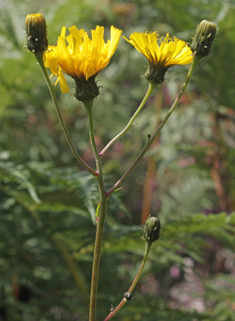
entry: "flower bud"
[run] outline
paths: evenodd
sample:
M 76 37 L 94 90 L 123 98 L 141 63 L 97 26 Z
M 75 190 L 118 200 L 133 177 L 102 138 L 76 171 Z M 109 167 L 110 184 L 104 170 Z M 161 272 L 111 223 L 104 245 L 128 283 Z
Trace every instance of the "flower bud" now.
M 48 46 L 47 33 L 46 21 L 44 17 L 39 13 L 35 14 L 31 14 L 27 15 L 25 21 L 27 40 L 27 45 L 29 50 L 36 54 L 42 54 L 46 50 Z
M 214 39 L 217 29 L 215 24 L 206 20 L 203 20 L 197 27 L 191 46 L 191 49 L 195 54 L 197 57 L 202 58 L 206 56 L 210 53 L 210 49 Z
M 143 238 L 148 242 L 152 242 L 157 241 L 160 235 L 160 231 L 161 227 L 160 221 L 158 218 L 154 217 L 149 217 L 146 221 L 143 233 Z

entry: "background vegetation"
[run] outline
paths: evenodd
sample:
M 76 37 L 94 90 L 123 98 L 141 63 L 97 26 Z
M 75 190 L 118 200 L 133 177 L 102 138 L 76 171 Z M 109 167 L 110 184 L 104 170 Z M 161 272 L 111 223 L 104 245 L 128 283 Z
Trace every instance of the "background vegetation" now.
M 0 320 L 52 321 L 56 320 L 71 321 L 88 320 L 88 302 L 95 227 L 95 209 L 99 200 L 95 180 L 80 168 L 70 151 L 57 120 L 46 84 L 34 57 L 25 47 L 24 18 L 29 13 L 41 12 L 47 20 L 50 45 L 56 43 L 61 27 L 75 25 L 88 31 L 98 24 L 106 27 L 107 37 L 110 25 L 120 28 L 126 38 L 133 32 L 158 31 L 162 36 L 167 32 L 189 42 L 198 23 L 204 19 L 214 21 L 219 28 L 210 56 L 201 61 L 179 106 L 142 162 L 123 184 L 123 188 L 110 199 L 104 238 L 98 301 L 98 320 L 103 320 L 109 312 L 110 307 L 118 304 L 134 278 L 143 254 L 144 243 L 141 239 L 141 227 L 149 213 L 159 217 L 162 223 L 161 239 L 153 247 L 147 267 L 134 293 L 135 299 L 126 304 L 115 319 L 126 321 L 138 320 L 185 321 L 211 320 L 224 321 L 234 320 L 235 300 L 234 226 L 235 222 L 235 98 L 234 94 L 235 8 L 233 1 L 185 0 L 138 0 L 128 1 L 100 0 L 50 0 L 44 1 L 2 0 L 0 7 L 0 173 Z M 145 71 L 146 59 L 122 38 L 110 65 L 98 75 L 102 92 L 95 102 L 96 141 L 100 149 L 123 128 L 137 107 L 147 89 L 147 83 L 142 76 Z M 107 186 L 111 186 L 130 165 L 144 144 L 147 134 L 151 133 L 168 110 L 184 79 L 188 66 L 171 68 L 164 84 L 157 89 L 129 132 L 108 151 L 104 158 L 104 168 Z M 77 148 L 90 165 L 94 164 L 88 136 L 87 118 L 84 107 L 74 100 L 73 93 L 62 95 L 57 85 L 57 95 L 67 125 Z

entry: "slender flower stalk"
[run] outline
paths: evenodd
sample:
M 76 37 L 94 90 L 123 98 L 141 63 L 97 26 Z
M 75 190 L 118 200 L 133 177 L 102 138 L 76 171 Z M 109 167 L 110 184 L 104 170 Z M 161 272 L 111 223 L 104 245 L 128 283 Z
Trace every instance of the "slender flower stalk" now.
M 157 135 L 158 135 L 165 124 L 175 109 L 179 102 L 179 101 L 183 94 L 196 67 L 199 62 L 199 58 L 198 57 L 194 55 L 193 60 L 187 75 L 184 83 L 181 89 L 179 94 L 165 117 L 160 124 L 157 129 L 152 136 L 152 138 L 149 134 L 149 138 L 146 144 L 135 161 L 125 173 L 113 186 L 107 193 L 108 197 L 111 195 L 124 180 L 133 170 L 137 165 L 139 162 L 143 157 L 155 139 Z
M 46 50 L 48 46 L 46 21 L 44 17 L 39 13 L 35 14 L 31 14 L 27 15 L 25 20 L 25 24 L 27 39 L 27 45 L 29 50 L 33 52 L 40 66 L 44 76 L 50 92 L 56 111 L 58 118 L 63 130 L 69 145 L 74 155 L 79 163 L 90 173 L 94 176 L 97 176 L 97 173 L 90 167 L 86 164 L 78 154 L 74 146 L 65 124 L 60 110 L 53 86 L 52 86 L 46 69 L 44 65 L 45 55 L 44 51 Z
M 110 313 L 105 319 L 104 321 L 107 321 L 114 317 L 119 310 L 125 305 L 128 300 L 124 297 L 123 298 L 116 308 L 111 312 Z
M 151 145 L 156 137 L 160 132 L 163 127 L 173 112 L 177 106 L 188 84 L 196 67 L 199 62 L 199 58 L 195 55 L 194 55 L 192 63 L 188 72 L 186 76 L 185 81 L 179 93 L 179 94 L 175 100 L 167 114 L 160 124 L 157 129 L 154 133 L 151 138 L 150 145 Z
M 146 264 L 149 253 L 151 248 L 152 242 L 146 242 L 145 245 L 145 250 L 143 259 L 140 267 L 136 276 L 134 280 L 129 288 L 127 293 L 132 293 L 143 271 Z M 116 308 L 106 317 L 104 321 L 108 321 L 109 320 L 125 305 L 128 300 L 125 296 L 123 298 Z
M 145 223 L 142 239 L 146 240 L 145 241 L 145 250 L 143 259 L 140 267 L 136 276 L 128 290 L 129 291 L 124 294 L 124 297 L 116 308 L 112 311 L 110 313 L 106 319 L 103 321 L 107 321 L 109 320 L 123 307 L 125 303 L 133 297 L 132 293 L 143 271 L 146 264 L 149 253 L 153 242 L 157 241 L 159 239 L 161 226 L 160 222 L 158 218 L 149 216 Z
M 110 141 L 100 153 L 100 156 L 104 155 L 104 154 L 111 145 L 127 132 L 131 127 L 134 121 L 142 109 L 145 105 L 153 90 L 155 86 L 154 87 L 152 83 L 149 83 L 149 86 L 145 96 L 142 101 L 141 103 L 135 112 L 126 126 L 123 130 Z
M 113 186 L 110 190 L 106 193 L 107 197 L 110 197 L 111 195 L 118 187 L 124 180 L 133 170 L 137 165 L 144 155 L 150 146 L 151 142 L 151 137 L 152 136 L 148 135 L 148 139 L 144 147 L 140 153 L 139 155 L 131 166 L 124 174 Z
M 132 293 L 141 275 L 146 264 L 147 260 L 152 244 L 152 242 L 146 242 L 145 245 L 145 250 L 143 260 L 140 267 L 138 272 L 136 276 L 128 290 L 128 292 Z
M 166 38 L 158 38 L 159 35 L 155 32 L 151 33 L 136 33 L 131 34 L 130 40 L 124 37 L 127 41 L 133 45 L 138 51 L 145 55 L 149 63 L 149 67 L 145 75 L 146 78 L 149 82 L 149 87 L 147 92 L 144 98 L 134 114 L 124 129 L 108 143 L 104 149 L 100 153 L 102 156 L 112 144 L 130 129 L 134 121 L 140 112 L 147 101 L 153 90 L 155 86 L 163 82 L 165 75 L 166 71 L 171 67 L 178 64 L 183 65 L 191 63 L 193 58 L 193 55 L 191 50 L 185 42 L 175 37 L 172 40 L 167 33 Z M 160 45 L 157 43 L 160 42 Z
M 101 249 L 103 234 L 106 213 L 107 205 L 107 198 L 104 183 L 101 160 L 95 143 L 94 132 L 93 111 L 92 109 L 93 101 L 87 102 L 83 104 L 85 105 L 88 114 L 90 139 L 93 151 L 94 156 L 96 161 L 96 167 L 98 175 L 97 178 L 99 187 L 100 197 L 100 207 L 98 221 L 97 225 L 95 245 L 93 261 L 91 286 L 90 301 L 89 321 L 96 321 L 97 292 L 98 288 L 99 272 L 101 253 Z
M 50 81 L 47 71 L 41 58 L 39 58 L 37 59 L 42 71 L 49 89 L 56 111 L 59 121 L 66 137 L 68 143 L 74 155 L 79 163 L 91 174 L 96 177 L 97 176 L 97 172 L 96 172 L 87 164 L 82 159 L 77 152 L 75 147 L 74 146 L 66 126 L 63 119 L 53 87 Z

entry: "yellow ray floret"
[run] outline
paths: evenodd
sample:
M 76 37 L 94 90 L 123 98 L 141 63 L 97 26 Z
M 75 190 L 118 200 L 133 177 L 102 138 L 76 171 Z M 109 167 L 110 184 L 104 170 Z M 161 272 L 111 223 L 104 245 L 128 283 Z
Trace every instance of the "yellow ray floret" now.
M 160 64 L 164 67 L 170 67 L 177 64 L 184 65 L 188 64 L 192 62 L 193 56 L 192 52 L 185 42 L 175 37 L 170 39 L 168 32 L 165 38 L 163 37 L 159 38 L 158 32 L 148 33 L 138 33 L 136 32 L 130 35 L 130 40 L 124 38 L 130 43 L 140 52 L 147 58 L 150 64 L 156 66 Z
M 78 78 L 88 80 L 91 76 L 95 76 L 98 72 L 107 66 L 117 47 L 122 33 L 122 31 L 112 26 L 110 29 L 110 39 L 105 44 L 104 37 L 104 27 L 97 26 L 96 29 L 91 31 L 92 39 L 89 38 L 87 34 L 83 29 L 78 30 L 76 26 L 69 27 L 70 34 L 65 37 L 66 27 L 62 27 L 60 36 L 58 37 L 57 46 L 50 46 L 44 56 L 44 65 L 49 68 L 53 75 L 57 76 L 58 78 L 56 82 L 60 81 L 60 87 L 63 94 L 69 91 L 67 83 L 63 74 L 63 72 L 75 79 Z

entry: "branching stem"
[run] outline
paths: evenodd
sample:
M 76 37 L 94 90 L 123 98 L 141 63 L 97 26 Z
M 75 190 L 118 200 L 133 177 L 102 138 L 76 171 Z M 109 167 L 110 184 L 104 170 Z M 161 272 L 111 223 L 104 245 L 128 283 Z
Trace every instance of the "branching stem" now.
M 154 86 L 150 83 L 148 90 L 142 102 L 126 126 L 117 136 L 113 138 L 99 154 L 95 143 L 93 117 L 93 108 L 92 110 L 93 101 L 88 101 L 84 102 L 88 114 L 90 139 L 96 164 L 96 171 L 89 167 L 81 158 L 78 154 L 73 144 L 62 117 L 55 94 L 54 89 L 51 83 L 44 65 L 42 57 L 38 57 L 36 56 L 45 78 L 51 94 L 59 120 L 64 132 L 69 145 L 78 162 L 90 173 L 97 179 L 100 195 L 100 207 L 97 226 L 95 245 L 93 262 L 91 286 L 90 300 L 89 321 L 96 321 L 97 292 L 98 288 L 99 271 L 101 254 L 101 249 L 107 206 L 107 202 L 109 197 L 132 171 L 143 157 L 156 137 L 159 133 L 176 107 L 182 95 L 186 88 L 196 66 L 199 60 L 195 55 L 184 83 L 180 92 L 167 114 L 158 127 L 152 136 L 148 135 L 148 139 L 144 147 L 134 162 L 126 172 L 114 185 L 107 193 L 105 190 L 102 168 L 101 157 L 112 144 L 126 132 L 130 129 L 135 119 L 144 106 L 153 90 Z M 139 270 L 133 282 L 128 291 L 131 293 L 135 287 L 145 266 L 152 243 L 146 242 L 144 257 Z M 126 303 L 127 299 L 123 298 L 119 305 L 108 316 L 104 321 L 110 320 L 120 309 Z
M 134 162 L 126 172 L 114 185 L 107 193 L 108 196 L 110 196 L 124 180 L 132 171 L 143 157 L 153 142 L 156 137 L 160 132 L 163 127 L 175 109 L 179 102 L 179 101 L 183 94 L 195 69 L 199 61 L 199 58 L 194 55 L 194 57 L 184 83 L 178 95 L 170 109 L 165 117 L 161 122 L 157 129 L 152 136 L 152 138 L 149 134 L 149 139 L 137 158 Z

